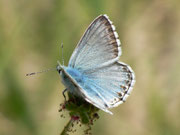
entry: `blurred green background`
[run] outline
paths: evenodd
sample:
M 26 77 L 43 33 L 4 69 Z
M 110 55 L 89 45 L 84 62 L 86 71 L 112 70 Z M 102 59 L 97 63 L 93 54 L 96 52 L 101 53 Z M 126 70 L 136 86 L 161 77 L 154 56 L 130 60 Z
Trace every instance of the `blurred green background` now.
M 112 110 L 113 116 L 101 111 L 100 118 L 95 124 L 92 131 L 95 135 L 180 135 L 180 35 L 180 0 L 80 0 L 38 0 L 34 1 L 18 0 L 0 0 L 0 135 L 58 135 L 62 130 L 68 120 L 68 116 L 64 119 L 60 117 L 59 109 L 59 105 L 63 100 L 62 91 L 65 87 L 61 84 L 59 74 L 55 71 L 29 77 L 24 74 L 34 71 L 40 71 L 47 68 L 56 67 L 57 61 L 62 59 L 60 44 L 64 43 L 64 50 L 65 64 L 67 65 L 69 59 L 75 47 L 85 30 L 94 18 L 101 14 L 106 13 L 114 23 L 119 34 L 122 44 L 123 54 L 120 60 L 129 64 L 135 72 L 136 76 L 136 83 L 133 91 L 127 102 Z M 82 129 L 77 130 L 76 135 L 83 134 Z

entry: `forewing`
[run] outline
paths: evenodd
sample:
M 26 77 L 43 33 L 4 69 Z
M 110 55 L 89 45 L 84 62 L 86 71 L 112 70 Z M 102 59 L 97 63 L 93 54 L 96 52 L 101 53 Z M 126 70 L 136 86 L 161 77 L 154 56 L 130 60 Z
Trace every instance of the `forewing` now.
M 88 70 L 93 68 L 93 69 L 105 66 L 111 64 L 119 59 L 120 55 L 121 55 L 120 40 L 118 39 L 118 35 L 115 29 L 114 25 L 112 25 L 112 22 L 108 19 L 107 15 L 102 15 L 98 17 L 97 17 L 90 25 L 81 39 L 73 53 L 70 59 L 69 64 L 68 66 L 81 70 Z

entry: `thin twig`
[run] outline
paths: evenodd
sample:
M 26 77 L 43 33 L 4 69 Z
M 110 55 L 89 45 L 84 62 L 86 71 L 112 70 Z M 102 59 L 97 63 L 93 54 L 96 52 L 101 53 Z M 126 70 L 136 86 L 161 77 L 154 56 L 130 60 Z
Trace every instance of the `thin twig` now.
M 64 128 L 60 135 L 68 135 L 67 132 L 69 132 L 70 128 L 72 125 L 74 121 L 73 119 L 70 119 L 66 126 Z

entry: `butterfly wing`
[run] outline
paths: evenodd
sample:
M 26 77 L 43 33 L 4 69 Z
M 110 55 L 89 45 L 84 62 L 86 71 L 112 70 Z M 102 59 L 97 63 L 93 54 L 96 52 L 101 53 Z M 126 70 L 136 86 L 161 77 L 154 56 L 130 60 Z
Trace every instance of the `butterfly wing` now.
M 69 78 L 72 83 L 77 89 L 79 91 L 75 91 L 79 94 L 78 95 L 82 96 L 85 100 L 102 110 L 111 114 L 113 114 L 107 109 L 114 107 L 115 107 L 124 102 L 130 94 L 132 90 L 133 86 L 135 82 L 135 78 L 133 70 L 127 65 L 121 62 L 116 62 L 108 66 L 101 68 L 97 70 L 90 70 L 83 73 L 82 75 L 78 74 L 74 74 L 74 69 L 71 68 L 71 70 L 66 70 L 70 68 L 68 68 L 64 71 L 65 75 Z
M 99 69 L 95 71 L 87 71 L 84 73 L 88 78 L 89 80 L 88 85 L 91 85 L 89 86 L 101 96 L 99 97 L 103 97 L 103 100 L 106 105 L 107 108 L 110 108 L 115 107 L 122 103 L 126 101 L 127 98 L 130 94 L 134 85 L 135 81 L 135 76 L 133 71 L 127 64 L 120 62 L 116 62 L 110 65 Z
M 93 68 L 93 69 L 105 66 L 110 64 L 118 60 L 121 54 L 120 41 L 118 38 L 118 35 L 116 31 L 115 33 L 115 28 L 111 21 L 108 19 L 107 15 L 102 15 L 98 17 L 97 17 L 90 25 L 84 34 L 73 53 L 70 59 L 68 67 L 69 66 L 75 68 L 79 70 L 88 70 Z
M 83 76 L 83 80 L 77 80 L 69 75 L 69 77 L 78 88 L 79 92 L 85 100 L 99 108 L 103 110 L 112 114 L 108 109 L 116 106 L 126 100 L 131 91 L 134 84 L 135 80 L 134 74 L 131 68 L 127 65 L 123 63 L 117 62 L 121 54 L 120 41 L 119 41 L 117 32 L 115 32 L 115 28 L 110 21 L 106 15 L 101 15 L 94 20 L 90 25 L 81 39 L 79 43 L 73 53 L 70 59 L 68 67 L 73 68 L 81 72 Z

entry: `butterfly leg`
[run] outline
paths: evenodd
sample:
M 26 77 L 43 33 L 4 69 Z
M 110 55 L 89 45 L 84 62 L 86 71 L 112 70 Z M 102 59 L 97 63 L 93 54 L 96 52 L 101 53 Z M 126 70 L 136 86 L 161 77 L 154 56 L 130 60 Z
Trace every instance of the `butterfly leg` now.
M 66 102 L 66 97 L 65 92 L 69 89 L 65 88 L 67 89 L 64 89 L 62 93 L 64 97 L 64 98 Z

